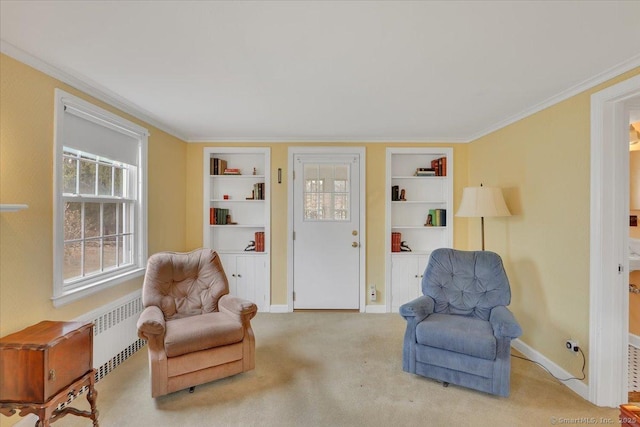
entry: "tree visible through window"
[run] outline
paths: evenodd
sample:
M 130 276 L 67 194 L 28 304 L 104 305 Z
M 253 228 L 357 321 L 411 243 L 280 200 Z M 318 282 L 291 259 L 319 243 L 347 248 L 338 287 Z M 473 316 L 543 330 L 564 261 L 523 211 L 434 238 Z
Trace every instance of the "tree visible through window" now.
M 63 154 L 64 244 L 64 253 L 63 276 L 66 283 L 70 283 L 77 279 L 132 264 L 132 205 L 135 200 L 135 194 L 128 194 L 134 189 L 127 185 L 135 171 L 135 167 L 83 152 L 65 148 Z

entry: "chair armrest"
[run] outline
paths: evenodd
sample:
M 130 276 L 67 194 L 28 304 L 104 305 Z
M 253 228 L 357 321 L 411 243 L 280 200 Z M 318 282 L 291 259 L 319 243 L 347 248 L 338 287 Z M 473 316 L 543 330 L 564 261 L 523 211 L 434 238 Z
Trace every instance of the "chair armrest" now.
M 147 306 L 141 314 L 137 322 L 138 336 L 142 339 L 149 341 L 152 338 L 160 337 L 164 335 L 166 328 L 166 324 L 163 313 L 159 307 L 155 306 Z
M 249 321 L 257 314 L 257 307 L 255 303 L 232 295 L 226 294 L 221 297 L 218 302 L 219 311 L 220 311 L 237 318 L 244 323 Z
M 400 315 L 407 320 L 414 318 L 415 322 L 419 322 L 434 312 L 434 308 L 435 304 L 433 299 L 431 297 L 423 295 L 409 302 L 402 305 L 399 310 Z
M 504 306 L 496 306 L 491 311 L 489 321 L 496 337 L 507 337 L 513 339 L 522 335 L 522 331 L 521 327 L 510 310 Z

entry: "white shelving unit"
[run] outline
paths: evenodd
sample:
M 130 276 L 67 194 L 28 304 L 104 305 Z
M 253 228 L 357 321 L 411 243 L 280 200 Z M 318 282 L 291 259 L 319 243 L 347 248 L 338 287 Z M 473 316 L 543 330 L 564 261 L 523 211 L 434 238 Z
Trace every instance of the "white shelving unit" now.
M 421 279 L 430 254 L 433 250 L 442 247 L 452 247 L 453 241 L 453 150 L 449 148 L 387 148 L 386 157 L 386 241 L 385 249 L 386 257 L 386 279 L 385 290 L 387 311 L 396 313 L 401 305 L 421 295 Z M 430 168 L 431 160 L 446 157 L 446 176 L 414 176 L 417 168 Z M 425 225 L 430 211 L 437 209 L 446 209 L 446 226 Z M 395 232 L 401 233 L 401 240 L 412 250 L 409 252 L 392 252 L 391 234 Z M 392 201 L 392 186 L 397 186 L 405 191 L 405 201 Z
M 219 254 L 229 282 L 230 293 L 254 302 L 260 311 L 269 311 L 270 303 L 270 148 L 213 147 L 204 149 L 203 158 L 204 181 L 203 186 L 203 246 L 213 249 Z M 240 175 L 211 174 L 210 161 L 214 158 L 225 160 L 228 168 L 236 168 L 240 170 Z M 211 224 L 210 213 L 211 208 L 228 210 L 232 224 Z M 264 252 L 244 251 L 250 242 L 256 240 L 255 232 L 264 232 Z M 254 184 L 264 183 L 264 199 L 258 200 L 254 190 Z

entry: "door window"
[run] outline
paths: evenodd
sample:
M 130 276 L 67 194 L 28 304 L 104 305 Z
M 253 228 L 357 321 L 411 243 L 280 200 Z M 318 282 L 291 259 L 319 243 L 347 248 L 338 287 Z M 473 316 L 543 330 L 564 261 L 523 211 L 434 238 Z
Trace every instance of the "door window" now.
M 333 164 L 322 163 L 318 164 L 304 164 L 304 186 L 303 191 L 304 207 L 304 221 L 350 221 L 349 196 L 350 185 L 349 180 L 350 172 L 348 164 Z

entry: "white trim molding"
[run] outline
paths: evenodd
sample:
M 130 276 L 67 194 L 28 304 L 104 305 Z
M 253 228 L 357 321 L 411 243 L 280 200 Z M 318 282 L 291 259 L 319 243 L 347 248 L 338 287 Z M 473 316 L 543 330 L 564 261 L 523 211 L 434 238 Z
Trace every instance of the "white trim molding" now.
M 628 293 L 628 217 L 629 195 L 628 102 L 640 96 L 640 75 L 631 78 L 591 95 L 591 190 L 590 213 L 590 288 L 589 401 L 599 406 L 615 407 L 627 401 L 627 386 L 628 366 L 627 362 L 629 302 Z
M 572 374 L 564 369 L 542 354 L 525 343 L 520 339 L 516 339 L 511 341 L 511 345 L 514 349 L 523 354 L 526 358 L 543 366 L 555 377 L 569 380 L 561 382 L 563 384 L 580 396 L 586 400 L 588 400 L 589 388 L 582 380 L 568 378 L 574 378 Z
M 388 312 L 387 311 L 386 304 L 380 304 L 376 305 L 366 305 L 365 310 L 366 313 L 384 314 Z
M 187 137 L 156 118 L 152 114 L 123 97 L 85 77 L 69 70 L 65 70 L 48 63 L 17 47 L 5 41 L 0 39 L 0 52 L 70 86 L 87 94 L 143 121 L 183 141 L 187 141 Z
M 468 143 L 473 141 L 536 113 L 553 105 L 557 104 L 597 85 L 603 83 L 624 73 L 640 66 L 640 55 L 636 55 L 626 60 L 621 63 L 583 81 L 541 102 L 524 110 L 519 113 L 504 119 L 467 138 Z

